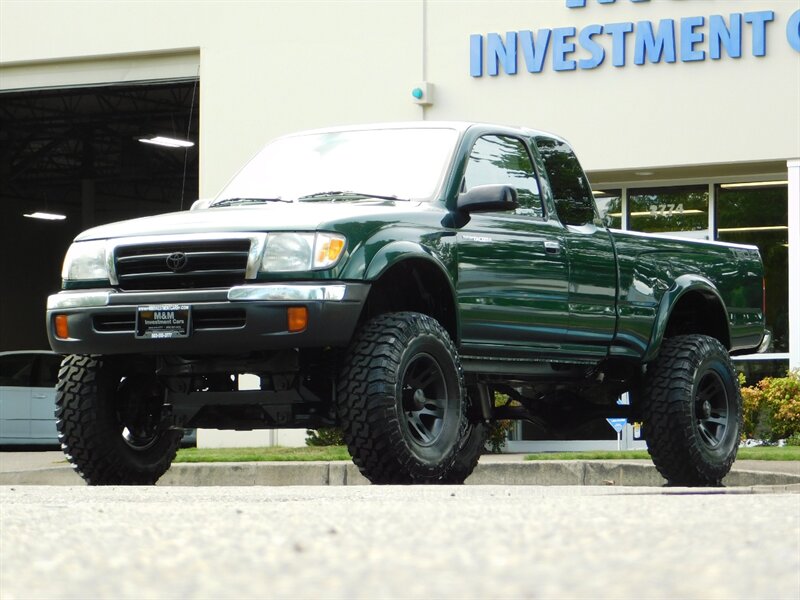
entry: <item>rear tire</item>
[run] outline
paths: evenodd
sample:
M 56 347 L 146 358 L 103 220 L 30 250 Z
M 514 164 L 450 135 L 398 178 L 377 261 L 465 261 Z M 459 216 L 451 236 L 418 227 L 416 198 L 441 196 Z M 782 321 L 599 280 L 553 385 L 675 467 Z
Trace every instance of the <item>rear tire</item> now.
M 183 432 L 164 428 L 161 418 L 162 390 L 154 376 L 123 372 L 116 361 L 100 356 L 69 355 L 62 363 L 56 388 L 56 423 L 62 448 L 75 469 L 90 485 L 153 485 L 166 471 L 175 457 Z
M 467 404 L 461 367 L 455 347 L 446 331 L 435 319 L 420 313 L 400 312 L 380 316 L 366 323 L 355 338 L 347 355 L 337 388 L 338 416 L 349 450 L 362 474 L 375 484 L 462 483 L 475 466 L 471 456 L 475 446 L 470 440 L 474 431 L 467 418 Z
M 736 457 L 742 423 L 742 400 L 736 373 L 726 349 L 717 339 L 701 335 L 686 335 L 667 339 L 663 343 L 659 356 L 648 370 L 643 397 L 643 416 L 648 449 L 655 465 L 670 485 L 701 486 L 718 486 L 730 470 Z

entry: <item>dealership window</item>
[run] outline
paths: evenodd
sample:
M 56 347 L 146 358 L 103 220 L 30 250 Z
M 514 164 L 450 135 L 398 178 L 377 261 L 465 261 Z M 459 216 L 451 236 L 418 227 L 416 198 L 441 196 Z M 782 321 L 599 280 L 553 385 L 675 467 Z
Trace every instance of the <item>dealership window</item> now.
M 621 189 L 605 189 L 603 190 L 594 190 L 593 192 L 598 213 L 604 224 L 608 227 L 614 229 L 621 229 L 623 212 L 622 207 L 622 201 L 623 197 Z
M 709 189 L 707 185 L 688 186 L 657 187 L 649 188 L 633 188 L 628 190 L 628 223 L 631 230 L 653 233 L 659 233 L 709 239 Z
M 766 352 L 783 353 L 789 351 L 788 252 L 788 187 L 784 184 L 759 186 L 747 183 L 743 184 L 718 184 L 715 189 L 716 201 L 716 239 L 721 241 L 754 245 L 759 248 L 764 265 L 766 292 L 766 324 L 772 335 L 772 342 Z

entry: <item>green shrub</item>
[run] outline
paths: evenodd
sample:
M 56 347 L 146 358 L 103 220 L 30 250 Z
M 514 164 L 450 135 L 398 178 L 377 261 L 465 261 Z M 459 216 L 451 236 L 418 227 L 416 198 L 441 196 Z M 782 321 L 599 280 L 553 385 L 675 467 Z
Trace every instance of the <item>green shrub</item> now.
M 743 409 L 743 437 L 773 441 L 784 439 L 792 440 L 800 435 L 800 370 L 788 372 L 786 377 L 777 378 L 769 377 L 762 380 L 754 386 L 742 387 Z
M 492 453 L 501 453 L 507 439 L 513 427 L 513 420 L 498 420 L 491 423 L 487 435 L 487 442 Z M 508 405 L 515 406 L 517 402 L 509 400 L 508 396 L 495 391 L 494 396 L 494 406 L 499 407 Z
M 343 446 L 345 443 L 341 429 L 333 427 L 331 428 L 323 428 L 316 430 L 306 429 L 306 446 Z

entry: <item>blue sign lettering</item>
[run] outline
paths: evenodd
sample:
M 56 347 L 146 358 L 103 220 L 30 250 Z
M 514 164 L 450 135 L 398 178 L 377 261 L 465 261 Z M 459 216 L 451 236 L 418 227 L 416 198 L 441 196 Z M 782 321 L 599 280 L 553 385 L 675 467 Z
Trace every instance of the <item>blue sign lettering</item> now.
M 534 36 L 532 31 L 527 30 L 519 32 L 519 37 L 523 52 L 526 68 L 531 73 L 538 73 L 542 71 L 547 52 L 551 31 L 550 29 L 543 29 L 538 31 L 538 36 Z
M 625 50 L 626 34 L 632 32 L 634 28 L 633 23 L 629 22 L 608 24 L 604 28 L 605 32 L 611 35 L 612 39 L 612 64 L 616 67 L 623 67 L 625 64 Z
M 787 24 L 787 39 L 792 48 L 800 53 L 800 9 L 792 15 Z
M 586 5 L 586 0 L 566 0 L 566 8 L 584 8 Z M 596 0 L 600 4 L 613 4 L 616 0 Z M 650 0 L 629 0 L 635 3 L 642 2 L 646 2 Z
M 764 10 L 744 13 L 731 13 L 727 19 L 722 15 L 700 16 L 683 17 L 677 24 L 674 19 L 661 19 L 656 26 L 649 21 L 611 23 L 606 25 L 590 24 L 579 30 L 574 27 L 544 28 L 534 31 L 530 30 L 510 31 L 503 35 L 498 33 L 474 34 L 470 35 L 470 75 L 477 78 L 484 75 L 497 76 L 502 72 L 514 76 L 518 71 L 518 53 L 522 53 L 528 73 L 541 73 L 550 51 L 553 71 L 573 71 L 577 69 L 595 69 L 605 61 L 606 52 L 610 50 L 613 67 L 622 67 L 626 65 L 629 40 L 633 39 L 633 63 L 640 66 L 649 63 L 695 62 L 710 59 L 719 60 L 725 56 L 735 59 L 741 58 L 743 51 L 744 24 L 750 25 L 751 53 L 754 57 L 765 57 L 768 31 L 767 24 L 775 20 L 775 11 Z M 800 52 L 800 11 L 796 11 L 788 21 L 786 30 L 787 40 L 791 47 Z
M 753 56 L 765 56 L 766 52 L 766 23 L 774 20 L 774 11 L 760 11 L 756 12 L 744 13 L 744 21 L 748 23 L 752 24 L 752 50 Z
M 742 14 L 732 14 L 730 17 L 730 27 L 727 26 L 724 17 L 717 15 L 712 15 L 709 20 L 709 55 L 711 59 L 716 60 L 721 59 L 721 48 L 724 47 L 728 55 L 732 58 L 740 58 L 742 50 L 741 32 L 742 26 Z
M 483 73 L 483 36 L 478 34 L 474 34 L 470 36 L 470 75 L 474 77 L 480 77 Z
M 491 77 L 498 75 L 498 65 L 501 61 L 505 72 L 510 75 L 516 74 L 517 70 L 517 36 L 516 32 L 507 32 L 505 45 L 502 39 L 498 34 L 492 33 L 488 34 L 487 42 L 488 73 Z
M 581 30 L 579 37 L 579 42 L 582 48 L 591 53 L 591 59 L 581 59 L 578 63 L 581 69 L 592 69 L 597 67 L 604 61 L 605 55 L 605 50 L 600 44 L 593 39 L 594 36 L 599 35 L 603 33 L 603 27 L 600 25 L 589 25 Z
M 648 60 L 653 63 L 658 63 L 663 59 L 669 63 L 674 63 L 676 59 L 675 34 L 674 21 L 670 19 L 664 19 L 660 21 L 657 34 L 653 33 L 652 23 L 645 21 L 637 23 L 634 50 L 634 63 L 638 65 L 644 64 L 646 55 Z
M 705 59 L 705 52 L 701 50 L 695 50 L 695 45 L 704 42 L 704 33 L 695 31 L 698 27 L 702 27 L 705 22 L 704 17 L 700 16 L 694 17 L 686 17 L 681 19 L 681 28 L 680 51 L 682 62 L 701 61 Z
M 576 48 L 574 43 L 567 41 L 567 38 L 573 38 L 576 34 L 576 30 L 574 27 L 554 28 L 552 32 L 553 46 L 553 67 L 554 71 L 576 70 L 576 61 L 571 59 L 566 58 L 568 54 L 573 54 Z

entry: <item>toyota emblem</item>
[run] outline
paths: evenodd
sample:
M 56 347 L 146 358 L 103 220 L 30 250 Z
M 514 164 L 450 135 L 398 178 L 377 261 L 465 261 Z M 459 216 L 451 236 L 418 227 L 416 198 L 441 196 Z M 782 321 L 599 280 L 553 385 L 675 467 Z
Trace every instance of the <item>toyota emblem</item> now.
M 166 265 L 170 270 L 174 272 L 178 272 L 182 270 L 186 267 L 188 260 L 187 255 L 183 252 L 172 252 L 166 259 Z

